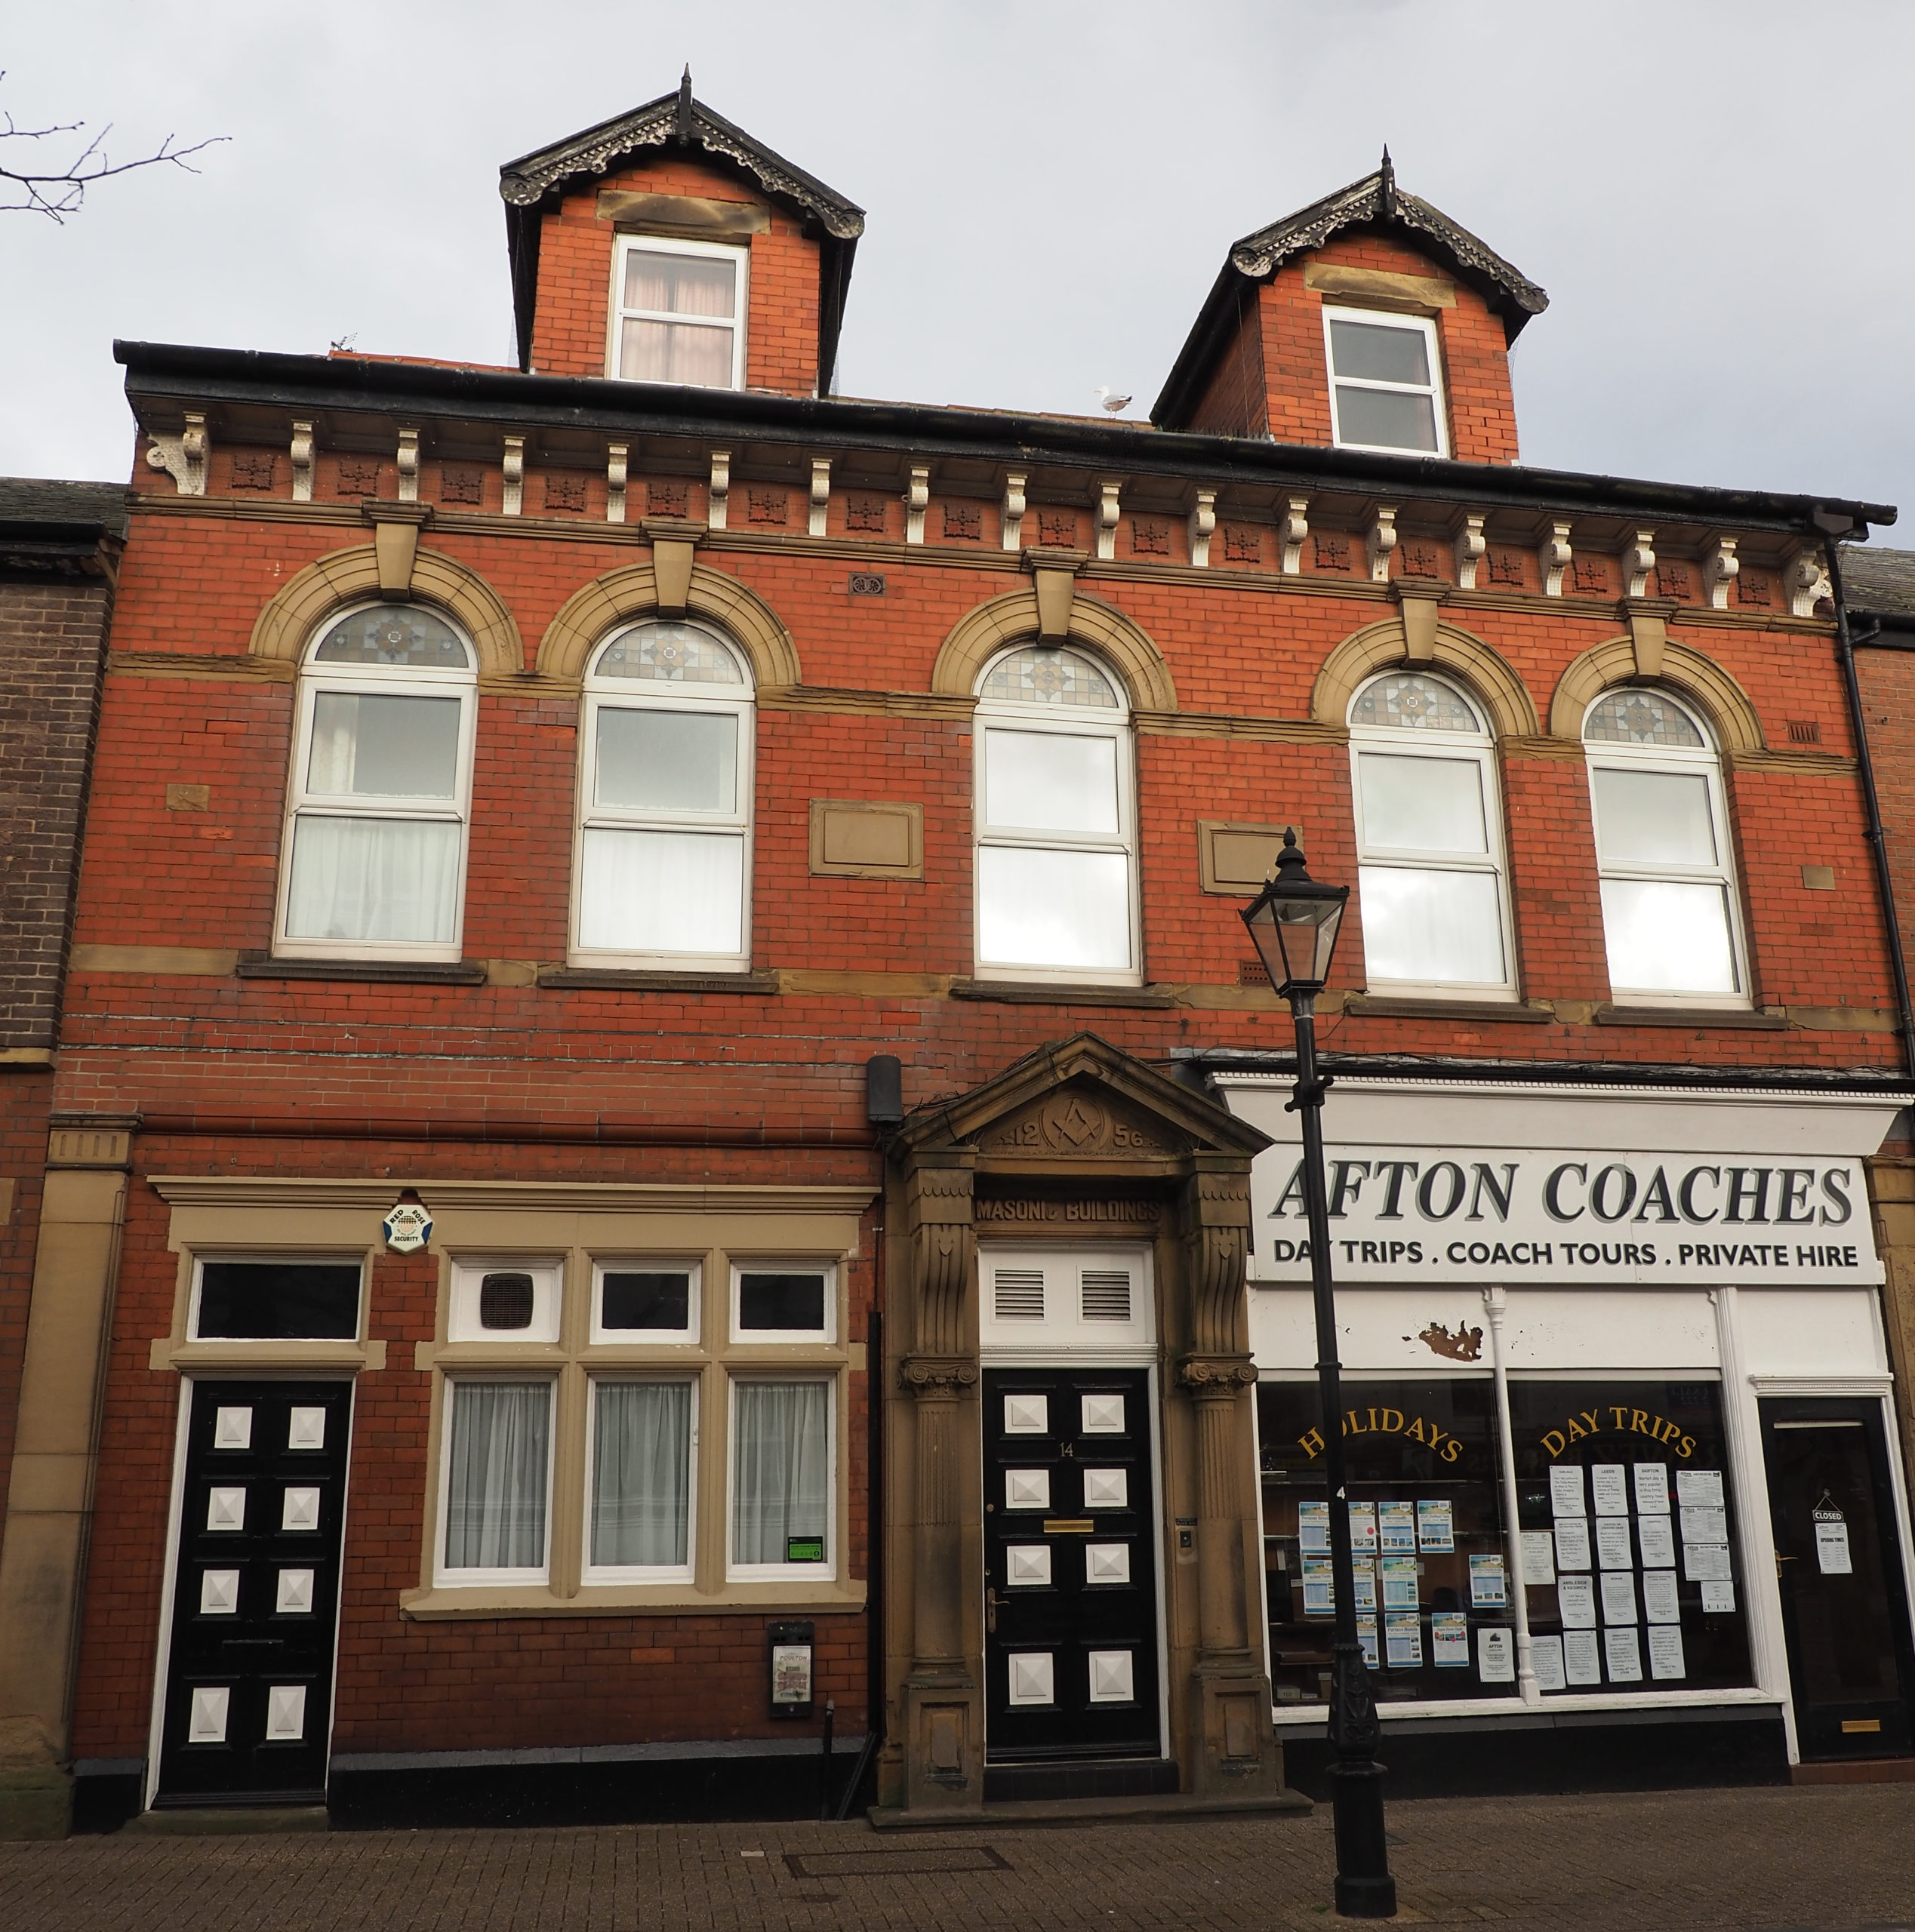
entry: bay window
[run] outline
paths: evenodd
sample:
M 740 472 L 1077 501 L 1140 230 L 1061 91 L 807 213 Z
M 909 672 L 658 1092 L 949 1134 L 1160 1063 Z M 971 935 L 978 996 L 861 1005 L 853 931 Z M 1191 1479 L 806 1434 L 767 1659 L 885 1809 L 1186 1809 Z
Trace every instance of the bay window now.
M 1473 701 L 1453 685 L 1428 674 L 1395 672 L 1373 679 L 1359 691 L 1349 712 L 1359 858 L 1359 883 L 1366 973 L 1370 988 L 1492 998 L 1513 996 L 1514 975 L 1492 740 Z
M 333 620 L 312 648 L 302 672 L 282 863 L 276 949 L 281 955 L 457 959 L 460 954 L 476 694 L 475 660 L 470 645 L 440 614 L 417 605 L 379 602 Z
M 602 1377 L 593 1379 L 590 1425 L 590 1515 L 585 1574 L 587 1581 L 691 1578 L 697 1389 L 689 1380 L 639 1380 Z
M 748 966 L 753 721 L 751 690 L 743 654 L 710 627 L 688 620 L 648 620 L 617 634 L 598 651 L 585 684 L 572 964 L 736 971 Z
M 467 1582 L 506 1583 L 543 1582 L 548 1571 L 553 1385 L 550 1380 L 498 1380 L 459 1378 L 450 1384 L 442 1494 L 444 1518 L 442 1571 L 449 1579 Z
M 1663 691 L 1630 688 L 1605 694 L 1590 707 L 1584 722 L 1611 990 L 1620 998 L 1671 1003 L 1743 1004 L 1748 999 L 1719 757 L 1698 719 Z
M 831 1383 L 821 1379 L 767 1380 L 740 1377 L 732 1383 L 731 1574 L 734 1577 L 830 1577 L 834 1574 Z
M 1133 754 L 1127 710 L 1115 680 L 1081 651 L 1031 644 L 1000 655 L 981 681 L 976 720 L 975 960 L 980 975 L 1135 984 L 1138 977 Z

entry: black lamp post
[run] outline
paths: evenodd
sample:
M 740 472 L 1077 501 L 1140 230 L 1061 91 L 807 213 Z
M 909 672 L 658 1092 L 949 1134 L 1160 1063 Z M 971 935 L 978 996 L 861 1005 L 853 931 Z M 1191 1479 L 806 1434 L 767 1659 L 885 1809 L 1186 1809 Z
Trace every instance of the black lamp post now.
M 1380 1765 L 1374 1759 L 1379 1732 L 1374 1696 L 1357 1633 L 1321 1117 L 1323 1094 L 1330 1081 L 1316 1071 L 1313 1004 L 1325 980 L 1350 889 L 1310 880 L 1294 832 L 1287 829 L 1276 866 L 1258 898 L 1241 914 L 1273 984 L 1292 1008 L 1296 1040 L 1297 1082 L 1288 1108 L 1301 1116 L 1304 1192 L 1310 1238 L 1335 1595 L 1335 1623 L 1329 1728 L 1337 1760 L 1331 1769 L 1337 1862 L 1335 1906 L 1339 1915 L 1362 1918 L 1390 1918 L 1396 1914 L 1396 1887 L 1388 1869 Z

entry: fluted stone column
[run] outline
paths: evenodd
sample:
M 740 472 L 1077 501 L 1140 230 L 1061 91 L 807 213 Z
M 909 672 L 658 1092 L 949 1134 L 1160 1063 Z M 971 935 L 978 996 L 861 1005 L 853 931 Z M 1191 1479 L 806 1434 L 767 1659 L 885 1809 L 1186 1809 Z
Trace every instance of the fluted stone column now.
M 967 1303 L 974 1271 L 974 1243 L 971 1229 L 974 1153 L 956 1150 L 930 1156 L 909 1175 L 911 1347 L 900 1367 L 902 1384 L 913 1395 L 915 1499 L 912 1666 L 904 1683 L 906 1804 L 913 1810 L 977 1809 L 983 1802 L 983 1710 L 981 1687 L 966 1647 L 970 1615 L 981 1595 L 981 1579 L 968 1577 L 966 1566 L 968 1479 L 979 1458 L 976 1356 Z
M 1192 1769 L 1199 1791 L 1249 1793 L 1277 1789 L 1282 1776 L 1271 1719 L 1270 1681 L 1253 1635 L 1261 1611 L 1261 1580 L 1245 1561 L 1245 1551 L 1261 1549 L 1256 1497 L 1247 1491 L 1255 1436 L 1248 1405 L 1257 1373 L 1249 1356 L 1245 1301 L 1249 1223 L 1248 1175 L 1239 1171 L 1199 1171 L 1184 1193 L 1185 1255 L 1190 1294 L 1192 1352 L 1178 1364 L 1178 1382 L 1194 1408 L 1197 1466 L 1199 1641 L 1195 1701 L 1200 1734 Z

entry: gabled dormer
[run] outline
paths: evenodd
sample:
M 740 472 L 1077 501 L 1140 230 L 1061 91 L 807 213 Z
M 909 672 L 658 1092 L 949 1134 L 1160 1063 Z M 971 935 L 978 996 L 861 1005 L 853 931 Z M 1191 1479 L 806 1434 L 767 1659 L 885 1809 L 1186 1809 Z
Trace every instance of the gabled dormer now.
M 1527 321 L 1547 306 L 1545 292 L 1433 206 L 1399 189 L 1387 149 L 1379 171 L 1235 244 L 1151 414 L 1160 428 L 1484 462 L 1515 463 L 1518 446 L 1507 350 Z
M 688 69 L 679 90 L 502 168 L 520 368 L 538 373 L 813 394 L 829 389 L 862 210 L 695 100 Z

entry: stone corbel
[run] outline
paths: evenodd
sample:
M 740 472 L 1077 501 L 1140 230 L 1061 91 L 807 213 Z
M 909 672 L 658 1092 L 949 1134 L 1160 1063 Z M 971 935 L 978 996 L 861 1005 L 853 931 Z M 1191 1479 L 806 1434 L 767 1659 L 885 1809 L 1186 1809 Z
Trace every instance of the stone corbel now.
M 1550 525 L 1550 534 L 1538 546 L 1538 562 L 1546 597 L 1559 598 L 1562 595 L 1564 577 L 1574 555 L 1569 540 L 1572 525 L 1567 521 L 1556 521 Z
M 622 524 L 627 520 L 627 497 L 629 480 L 629 445 L 620 442 L 608 445 L 606 521 Z
M 920 546 L 925 542 L 925 525 L 929 499 L 931 471 L 929 465 L 911 465 L 905 499 L 907 510 L 906 543 Z
M 654 574 L 660 614 L 670 616 L 682 615 L 687 607 L 697 545 L 706 534 L 707 525 L 682 519 L 648 517 L 641 520 L 641 530 L 652 544 Z
M 1096 533 L 1095 555 L 1100 561 L 1114 560 L 1122 483 L 1121 479 L 1103 478 L 1098 481 L 1095 515 Z
M 1190 561 L 1194 568 L 1208 568 L 1210 545 L 1216 526 L 1215 505 L 1218 492 L 1214 489 L 1196 489 L 1187 521 Z
M 1624 594 L 1626 599 L 1639 599 L 1649 595 L 1651 580 L 1656 566 L 1653 531 L 1640 528 L 1635 532 L 1633 543 L 1625 547 L 1620 558 L 1626 586 Z
M 309 502 L 312 498 L 315 446 L 313 424 L 310 422 L 297 420 L 293 423 L 290 456 L 292 478 L 292 500 L 296 502 Z
M 814 538 L 827 535 L 833 458 L 814 456 L 810 460 L 810 483 L 807 534 Z
M 1635 676 L 1647 680 L 1658 678 L 1661 675 L 1667 642 L 1666 623 L 1679 607 L 1676 600 L 1652 598 L 1627 598 L 1621 601 L 1621 612 L 1628 625 L 1634 660 Z
M 1005 551 L 1016 553 L 1021 547 L 1021 525 L 1027 507 L 1025 491 L 1027 475 L 1021 472 L 1006 472 L 1001 512 L 1001 547 Z
M 202 412 L 184 412 L 184 429 L 179 436 L 152 434 L 145 459 L 149 468 L 171 475 L 179 496 L 202 497 L 205 494 L 210 445 L 205 417 Z
M 1365 541 L 1365 552 L 1369 580 L 1376 584 L 1389 582 L 1389 557 L 1397 545 L 1398 534 L 1395 524 L 1396 509 L 1395 506 L 1378 506 Z
M 402 428 L 399 432 L 396 457 L 398 500 L 410 504 L 417 501 L 420 455 L 420 432 L 417 429 Z
M 1448 587 L 1436 580 L 1398 578 L 1390 586 L 1392 595 L 1398 605 L 1404 633 L 1405 660 L 1412 663 L 1426 664 L 1433 662 L 1441 607 Z
M 708 528 L 715 532 L 726 530 L 730 478 L 731 451 L 716 449 L 711 451 L 707 517 Z
M 1792 616 L 1809 618 L 1815 615 L 1818 603 L 1833 598 L 1832 585 L 1819 549 L 1811 547 L 1799 550 L 1790 560 L 1784 577 L 1790 596 Z
M 1473 591 L 1477 588 L 1477 568 L 1486 554 L 1486 514 L 1465 513 L 1459 521 L 1452 537 L 1457 585 L 1461 590 Z
M 1711 608 L 1719 610 L 1728 608 L 1732 587 L 1740 574 L 1741 563 L 1737 553 L 1739 539 L 1733 536 L 1718 535 L 1704 564 L 1704 573 Z
M 1303 546 L 1309 535 L 1307 512 L 1310 499 L 1299 496 L 1288 500 L 1285 514 L 1279 526 L 1282 547 L 1281 570 L 1283 574 L 1301 574 Z
M 502 463 L 502 514 L 510 516 L 519 516 L 522 510 L 525 438 L 522 435 L 505 435 Z
M 373 526 L 375 558 L 380 595 L 390 598 L 404 598 L 410 596 L 420 528 L 433 518 L 433 506 L 419 503 L 368 501 L 362 505 L 362 518 Z
M 1025 567 L 1033 572 L 1038 608 L 1039 640 L 1046 642 L 1062 642 L 1069 636 L 1076 571 L 1087 559 L 1082 551 L 1027 547 L 1023 554 Z

